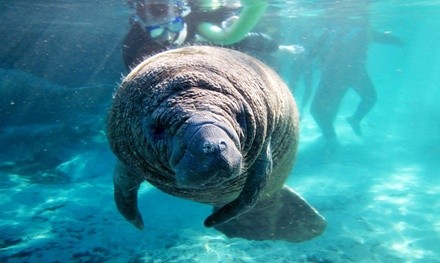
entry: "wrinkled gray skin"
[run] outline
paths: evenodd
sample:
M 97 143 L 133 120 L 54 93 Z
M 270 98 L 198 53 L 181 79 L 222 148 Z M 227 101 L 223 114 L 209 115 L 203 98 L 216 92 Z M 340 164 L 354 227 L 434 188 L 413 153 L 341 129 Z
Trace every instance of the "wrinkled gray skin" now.
M 205 227 L 214 226 L 228 236 L 259 240 L 268 239 L 280 239 L 297 242 L 312 238 L 320 234 L 325 228 L 325 221 L 315 210 L 294 192 L 283 185 L 293 166 L 298 142 L 298 115 L 293 97 L 284 83 L 273 71 L 259 61 L 244 54 L 223 48 L 197 46 L 164 52 L 149 58 L 135 68 L 123 81 L 116 93 L 108 116 L 107 133 L 111 148 L 120 161 L 114 173 L 115 199 L 117 207 L 127 220 L 140 229 L 144 226 L 137 204 L 137 194 L 140 184 L 145 180 L 166 193 L 204 203 L 211 204 L 215 207 L 214 212 L 205 221 Z

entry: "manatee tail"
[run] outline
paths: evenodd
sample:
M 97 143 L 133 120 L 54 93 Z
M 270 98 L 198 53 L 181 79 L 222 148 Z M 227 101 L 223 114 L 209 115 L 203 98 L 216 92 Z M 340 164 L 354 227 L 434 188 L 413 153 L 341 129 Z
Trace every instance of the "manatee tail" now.
M 278 192 L 269 199 L 259 202 L 253 209 L 237 218 L 215 226 L 216 229 L 222 232 L 229 237 L 239 237 L 252 240 L 283 240 L 291 242 L 299 242 L 308 240 L 320 235 L 324 230 L 326 226 L 325 219 L 311 206 L 302 198 L 291 189 L 285 186 Z

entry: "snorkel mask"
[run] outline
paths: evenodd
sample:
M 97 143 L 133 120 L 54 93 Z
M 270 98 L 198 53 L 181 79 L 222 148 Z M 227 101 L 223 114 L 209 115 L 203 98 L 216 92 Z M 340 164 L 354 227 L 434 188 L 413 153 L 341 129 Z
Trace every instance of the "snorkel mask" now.
M 135 4 L 134 8 L 136 8 L 136 14 L 134 17 L 134 21 L 138 22 L 149 35 L 153 39 L 158 39 L 165 36 L 171 34 L 175 35 L 181 32 L 185 27 L 185 23 L 183 17 L 187 15 L 190 11 L 189 7 L 180 1 L 140 1 Z
M 144 26 L 145 30 L 149 32 L 151 38 L 156 38 L 160 37 L 167 31 L 174 33 L 179 33 L 184 27 L 184 21 L 182 17 L 178 16 L 172 21 L 164 23 L 158 25 L 148 26 Z

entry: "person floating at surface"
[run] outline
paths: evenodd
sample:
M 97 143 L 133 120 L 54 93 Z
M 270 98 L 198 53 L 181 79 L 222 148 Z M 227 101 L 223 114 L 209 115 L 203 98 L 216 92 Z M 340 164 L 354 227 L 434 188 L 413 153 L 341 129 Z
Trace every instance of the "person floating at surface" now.
M 347 121 L 358 136 L 362 136 L 360 124 L 363 118 L 368 114 L 375 104 L 377 99 L 377 94 L 373 83 L 367 71 L 366 66 L 369 42 L 374 41 L 390 44 L 403 44 L 400 40 L 388 34 L 379 33 L 371 30 L 368 12 L 368 0 L 360 0 L 355 3 L 352 1 L 341 1 L 335 2 L 335 9 L 331 9 L 332 13 L 332 20 L 318 42 L 315 55 L 319 56 L 321 73 L 321 78 L 311 105 L 311 113 L 322 133 L 324 138 L 330 141 L 336 141 L 337 137 L 333 124 L 343 97 L 350 87 L 360 96 L 361 100 L 354 114 L 346 119 Z
M 128 5 L 135 10 L 135 14 L 131 19 L 131 27 L 124 40 L 122 51 L 124 64 L 128 70 L 137 65 L 146 57 L 160 52 L 187 44 L 200 43 L 206 43 L 212 45 L 220 45 L 252 54 L 265 53 L 270 53 L 280 50 L 295 54 L 301 52 L 301 48 L 293 45 L 287 46 L 279 45 L 268 36 L 264 34 L 251 32 L 250 31 L 260 19 L 265 10 L 267 4 L 260 0 L 255 1 L 251 0 L 243 1 L 244 5 L 238 17 L 235 13 L 237 9 L 222 7 L 212 10 L 192 10 L 184 1 L 168 0 L 129 0 Z

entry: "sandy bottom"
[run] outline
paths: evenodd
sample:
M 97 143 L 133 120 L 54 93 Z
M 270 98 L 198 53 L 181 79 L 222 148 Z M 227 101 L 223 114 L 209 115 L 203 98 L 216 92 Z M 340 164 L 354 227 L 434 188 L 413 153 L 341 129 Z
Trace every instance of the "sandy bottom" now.
M 303 243 L 291 243 L 280 241 L 250 241 L 237 238 L 229 239 L 215 230 L 203 228 L 203 220 L 212 212 L 210 207 L 166 195 L 146 184 L 142 185 L 139 202 L 146 226 L 143 231 L 139 231 L 123 219 L 114 206 L 111 174 L 115 160 L 104 142 L 78 155 L 57 168 L 71 177 L 71 182 L 51 184 L 31 183 L 25 178 L 12 174 L 0 173 L 0 262 L 18 262 L 425 262 L 440 262 L 440 181 L 435 156 L 431 157 L 413 151 L 398 138 L 360 139 L 353 135 L 341 136 L 339 146 L 326 146 L 317 136 L 317 131 L 303 136 L 295 170 L 287 183 L 308 200 L 327 219 L 328 227 L 322 236 Z M 337 132 L 351 134 L 343 128 Z

